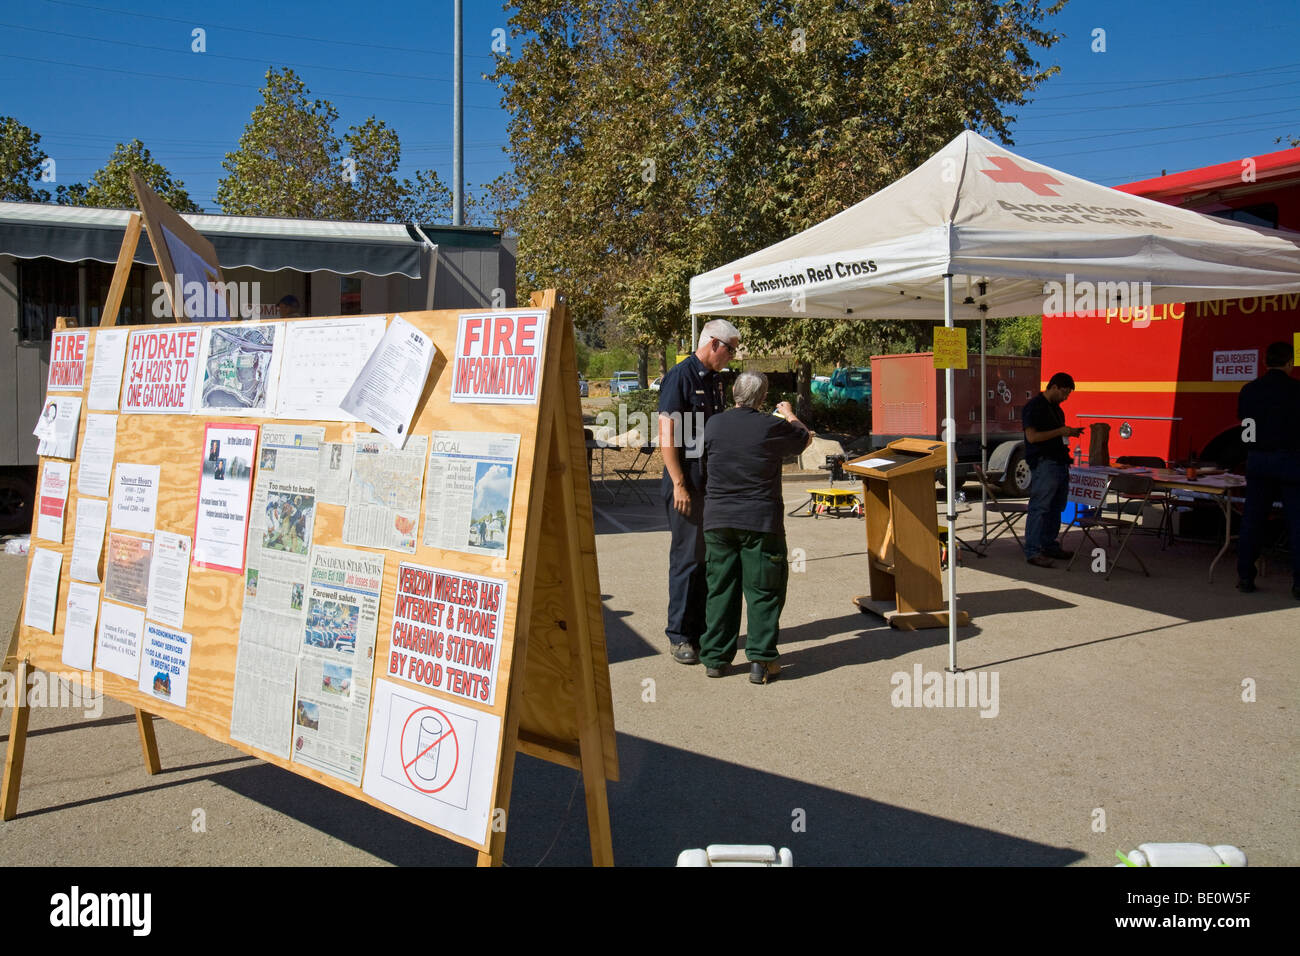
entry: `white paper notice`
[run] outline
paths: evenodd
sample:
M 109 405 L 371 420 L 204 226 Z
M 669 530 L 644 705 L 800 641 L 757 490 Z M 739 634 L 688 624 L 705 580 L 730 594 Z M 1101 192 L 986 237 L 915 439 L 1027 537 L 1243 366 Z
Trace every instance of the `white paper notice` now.
M 82 401 L 79 396 L 55 395 L 46 399 L 39 422 L 32 432 L 39 438 L 38 454 L 42 456 L 69 459 L 75 458 L 76 442 Z
M 160 473 L 160 466 L 123 463 L 115 465 L 115 476 L 111 528 L 150 533 L 155 529 L 155 515 Z
M 191 545 L 191 540 L 188 536 L 161 531 L 155 533 L 153 554 L 150 569 L 146 616 L 174 628 L 183 628 Z
M 886 465 L 895 464 L 894 460 L 882 458 L 872 458 L 865 460 L 851 462 L 854 465 L 865 468 L 877 468 Z
M 96 655 L 100 668 L 135 681 L 139 679 L 139 651 L 144 625 L 144 611 L 104 601 L 101 608 Z
M 480 844 L 486 843 L 492 811 L 492 789 L 501 724 L 498 716 L 428 695 L 381 678 L 375 681 L 370 737 L 367 749 L 363 791 L 381 802 L 439 828 Z
M 88 414 L 81 450 L 77 489 L 79 494 L 105 498 L 109 496 L 112 465 L 115 455 L 115 447 L 118 416 L 110 414 Z
M 433 340 L 396 314 L 381 340 L 367 360 L 361 372 L 340 403 L 342 409 L 368 423 L 400 449 L 404 446 L 411 421 L 427 380 L 434 351 Z
M 146 622 L 141 650 L 141 664 L 139 670 L 139 688 L 143 692 L 182 708 L 186 706 L 188 679 L 192 638 L 190 634 L 168 629 L 152 622 Z
M 107 502 L 91 498 L 78 498 L 77 503 L 73 548 L 70 565 L 70 574 L 73 579 L 97 584 L 102 582 L 99 573 L 99 563 L 104 541 L 107 517 Z
M 63 542 L 63 528 L 70 482 L 70 463 L 64 462 L 47 461 L 42 471 L 38 500 L 37 537 L 59 543 Z
M 275 417 L 283 419 L 341 421 L 357 421 L 354 417 L 340 408 L 339 404 L 361 371 L 367 358 L 384 335 L 387 323 L 383 315 L 342 319 L 287 323 L 285 349 L 282 363 Z
M 95 335 L 94 355 L 87 407 L 94 410 L 117 410 L 119 403 L 120 388 L 129 332 L 127 328 L 99 329 Z
M 66 606 L 62 662 L 68 666 L 87 671 L 92 669 L 96 624 L 99 606 L 99 588 L 71 581 Z
M 34 548 L 32 552 L 31 565 L 24 605 L 24 626 L 53 633 L 59 578 L 63 555 L 59 552 L 42 548 Z

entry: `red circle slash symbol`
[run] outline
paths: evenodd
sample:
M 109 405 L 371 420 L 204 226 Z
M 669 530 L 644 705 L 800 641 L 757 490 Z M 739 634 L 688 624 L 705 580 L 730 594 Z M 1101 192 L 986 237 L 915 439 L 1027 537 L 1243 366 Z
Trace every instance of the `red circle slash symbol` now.
M 437 708 L 425 706 L 413 710 L 404 723 L 401 735 L 402 750 L 398 753 L 404 752 L 407 731 L 411 724 L 412 719 L 424 711 L 428 711 L 440 717 L 448 729 L 432 743 L 420 750 L 409 762 L 403 760 L 403 770 L 409 783 L 416 789 L 425 794 L 434 794 L 445 788 L 454 778 L 459 763 L 459 742 L 452 722 L 448 716 Z M 449 736 L 453 739 L 455 757 L 453 761 L 452 770 L 447 779 L 442 785 L 432 788 L 423 786 L 412 777 L 411 768 L 418 760 Z M 417 724 L 416 737 L 418 750 L 418 724 Z

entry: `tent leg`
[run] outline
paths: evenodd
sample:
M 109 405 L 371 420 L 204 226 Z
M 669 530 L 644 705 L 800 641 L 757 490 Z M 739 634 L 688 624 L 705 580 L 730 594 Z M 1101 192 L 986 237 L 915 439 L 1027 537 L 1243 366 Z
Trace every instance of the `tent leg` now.
M 985 315 L 981 313 L 980 323 L 981 337 L 980 362 L 981 428 L 981 472 L 987 477 L 988 463 L 987 421 L 988 399 L 986 370 L 986 342 L 987 336 Z M 987 517 L 988 489 L 985 482 L 981 480 L 982 522 L 982 532 L 981 545 L 987 548 Z
M 949 530 L 949 547 L 951 556 L 947 568 L 948 590 L 949 672 L 956 672 L 956 633 L 957 621 L 956 598 L 956 552 L 952 545 L 956 541 L 955 489 L 955 445 L 954 370 L 950 367 L 945 370 L 945 424 L 947 481 L 946 494 L 947 522 Z M 946 328 L 953 329 L 952 290 L 953 274 L 944 274 L 944 316 Z

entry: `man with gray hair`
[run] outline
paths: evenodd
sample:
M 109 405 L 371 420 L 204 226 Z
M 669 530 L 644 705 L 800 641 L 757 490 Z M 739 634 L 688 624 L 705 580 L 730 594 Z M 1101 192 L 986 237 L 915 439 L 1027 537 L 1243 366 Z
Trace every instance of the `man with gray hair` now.
M 775 416 L 760 411 L 767 392 L 767 379 L 761 373 L 743 372 L 732 387 L 735 407 L 711 419 L 705 429 L 704 444 L 709 463 L 703 523 L 707 555 L 707 626 L 701 641 L 700 658 L 709 677 L 723 677 L 737 652 L 742 590 L 748 614 L 746 656 L 751 663 L 750 682 L 765 685 L 779 674 L 777 646 L 780 616 L 785 601 L 788 572 L 781 479 L 783 459 L 805 449 L 813 436 L 784 401 L 777 404 Z
M 696 350 L 668 371 L 659 388 L 659 445 L 665 465 L 661 489 L 671 536 L 667 619 L 665 629 L 674 659 L 683 664 L 698 664 L 698 649 L 704 623 L 706 592 L 703 528 L 705 469 L 703 458 L 703 432 L 708 419 L 723 408 L 722 382 L 718 374 L 735 355 L 739 345 L 739 331 L 729 322 L 720 318 L 704 324 Z

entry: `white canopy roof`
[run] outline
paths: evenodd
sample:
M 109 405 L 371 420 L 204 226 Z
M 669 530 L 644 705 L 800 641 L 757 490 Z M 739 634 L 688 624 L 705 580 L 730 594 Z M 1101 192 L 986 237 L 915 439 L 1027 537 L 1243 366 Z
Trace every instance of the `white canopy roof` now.
M 967 130 L 908 175 L 841 213 L 798 234 L 690 281 L 692 314 L 855 318 L 943 318 L 943 275 L 954 274 L 954 318 L 1003 317 L 1059 311 L 1045 305 L 1049 281 L 1078 290 L 1081 283 L 1152 283 L 1145 304 L 1232 298 L 1300 290 L 1300 233 L 1263 229 L 1206 216 L 1110 189 L 1027 160 Z M 987 281 L 985 296 L 978 295 L 978 282 Z

